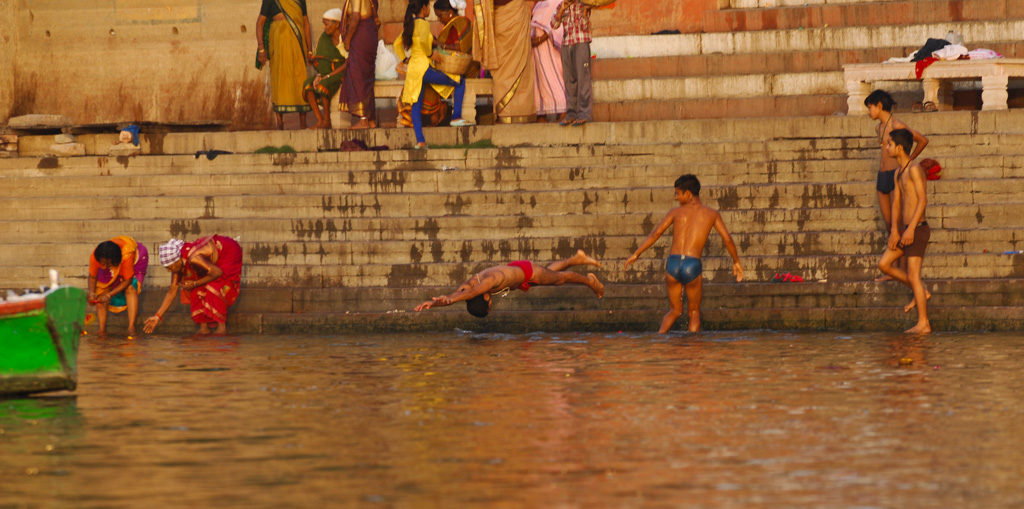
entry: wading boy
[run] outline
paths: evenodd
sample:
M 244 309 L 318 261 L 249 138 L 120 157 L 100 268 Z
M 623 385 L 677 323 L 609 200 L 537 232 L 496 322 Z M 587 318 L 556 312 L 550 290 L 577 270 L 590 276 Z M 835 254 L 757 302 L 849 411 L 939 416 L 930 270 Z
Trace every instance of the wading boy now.
M 905 332 L 913 334 L 926 334 L 932 332 L 927 315 L 927 301 L 931 295 L 926 290 L 921 279 L 921 270 L 926 247 L 930 237 L 930 228 L 925 218 L 926 199 L 926 177 L 918 164 L 908 155 L 914 143 L 914 136 L 910 130 L 900 129 L 891 132 L 886 150 L 890 156 L 900 163 L 895 176 L 896 185 L 893 194 L 891 216 L 893 220 L 887 249 L 879 262 L 879 270 L 911 288 L 915 298 L 904 307 L 905 313 L 916 306 L 918 310 L 918 324 Z M 905 256 L 907 260 L 907 271 L 893 266 L 895 261 Z M 901 223 L 905 229 L 900 231 Z
M 469 313 L 479 318 L 486 317 L 491 307 L 492 299 L 491 294 L 516 289 L 528 291 L 531 286 L 557 286 L 568 283 L 584 285 L 592 289 L 599 299 L 604 296 L 604 285 L 590 272 L 586 276 L 566 270 L 570 266 L 585 265 L 601 266 L 599 262 L 589 256 L 582 250 L 578 250 L 574 257 L 552 263 L 546 267 L 525 260 L 512 262 L 507 265 L 491 267 L 480 272 L 458 287 L 456 291 L 449 295 L 438 296 L 416 307 L 414 311 L 421 311 L 437 307 L 447 306 L 465 300 Z
M 683 312 L 682 297 L 684 289 L 688 300 L 689 332 L 700 331 L 700 305 L 702 297 L 702 271 L 701 256 L 712 227 L 718 232 L 734 262 L 732 269 L 737 282 L 742 282 L 743 272 L 735 246 L 719 213 L 715 210 L 703 205 L 699 199 L 700 183 L 695 175 L 683 175 L 675 181 L 675 199 L 681 206 L 671 210 L 637 250 L 625 263 L 625 269 L 629 269 L 642 253 L 653 245 L 669 227 L 673 225 L 673 237 L 670 255 L 666 262 L 666 283 L 671 310 L 663 317 L 659 333 L 666 333 Z
M 886 147 L 892 130 L 905 129 L 912 133 L 916 146 L 912 152 L 908 151 L 911 160 L 916 160 L 928 143 L 928 139 L 919 133 L 911 129 L 904 123 L 892 115 L 892 109 L 896 104 L 888 93 L 882 90 L 875 90 L 865 99 L 864 103 L 868 108 L 871 119 L 878 122 L 875 128 L 877 138 L 881 149 L 880 166 L 876 181 L 876 188 L 879 206 L 888 232 L 892 227 L 892 193 L 895 186 L 894 176 L 900 165 L 894 158 L 888 155 Z M 892 279 L 888 276 L 882 276 L 875 281 L 888 281 Z

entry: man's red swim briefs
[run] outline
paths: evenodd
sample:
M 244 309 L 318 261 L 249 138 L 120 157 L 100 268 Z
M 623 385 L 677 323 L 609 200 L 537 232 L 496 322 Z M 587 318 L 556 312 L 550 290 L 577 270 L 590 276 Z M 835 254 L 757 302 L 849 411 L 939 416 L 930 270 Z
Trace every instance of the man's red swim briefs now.
M 524 273 L 524 282 L 517 288 L 525 292 L 529 290 L 531 286 L 529 282 L 533 275 L 533 266 L 532 262 L 524 260 L 517 261 L 514 261 L 508 264 L 508 266 L 520 268 Z

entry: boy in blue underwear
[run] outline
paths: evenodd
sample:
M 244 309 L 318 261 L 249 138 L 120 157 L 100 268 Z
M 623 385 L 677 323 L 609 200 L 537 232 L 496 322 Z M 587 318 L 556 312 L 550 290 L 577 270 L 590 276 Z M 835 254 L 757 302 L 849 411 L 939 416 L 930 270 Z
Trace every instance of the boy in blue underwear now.
M 698 178 L 690 174 L 679 177 L 675 182 L 675 200 L 681 205 L 671 210 L 657 227 L 625 263 L 627 271 L 643 252 L 652 246 L 669 227 L 673 225 L 673 237 L 670 255 L 666 263 L 666 284 L 671 308 L 662 321 L 659 333 L 666 333 L 683 312 L 682 297 L 684 289 L 688 300 L 689 332 L 700 331 L 700 305 L 702 297 L 702 271 L 701 256 L 712 227 L 718 232 L 734 262 L 732 269 L 737 282 L 742 282 L 743 272 L 735 246 L 719 213 L 715 210 L 703 205 L 699 199 L 700 185 Z
M 452 294 L 434 297 L 416 307 L 414 311 L 421 311 L 437 307 L 447 306 L 465 300 L 468 313 L 479 318 L 485 318 L 490 311 L 492 301 L 491 294 L 517 289 L 528 291 L 531 286 L 558 286 L 564 284 L 578 284 L 588 286 L 599 298 L 603 297 L 605 287 L 592 272 L 585 276 L 564 269 L 578 265 L 589 265 L 600 267 L 600 263 L 586 254 L 583 250 L 578 250 L 574 257 L 551 263 L 547 267 L 525 260 L 515 261 L 508 264 L 488 268 L 480 272 L 458 287 Z

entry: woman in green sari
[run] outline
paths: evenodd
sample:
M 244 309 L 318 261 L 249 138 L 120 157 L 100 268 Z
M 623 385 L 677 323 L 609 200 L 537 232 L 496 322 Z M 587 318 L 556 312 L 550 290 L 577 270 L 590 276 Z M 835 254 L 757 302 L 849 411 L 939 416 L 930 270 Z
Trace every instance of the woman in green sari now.
M 345 51 L 341 39 L 341 24 L 343 13 L 339 8 L 326 11 L 323 18 L 324 31 L 317 43 L 312 60 L 318 74 L 305 80 L 303 88 L 303 93 L 317 120 L 317 124 L 310 129 L 328 129 L 332 128 L 330 116 L 330 100 L 341 86 L 346 63 Z

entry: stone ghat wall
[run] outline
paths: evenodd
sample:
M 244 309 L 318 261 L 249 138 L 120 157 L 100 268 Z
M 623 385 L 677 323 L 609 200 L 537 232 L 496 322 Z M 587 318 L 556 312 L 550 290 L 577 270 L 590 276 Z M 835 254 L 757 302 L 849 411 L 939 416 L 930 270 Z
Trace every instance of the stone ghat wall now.
M 0 198 L 0 232 L 8 248 L 0 256 L 0 289 L 41 285 L 48 268 L 58 268 L 68 283 L 84 287 L 87 256 L 98 242 L 115 235 L 130 234 L 151 248 L 171 237 L 191 239 L 213 233 L 239 237 L 245 253 L 242 295 L 231 316 L 234 330 L 259 332 L 384 330 L 445 330 L 451 328 L 614 330 L 618 328 L 652 329 L 665 308 L 663 265 L 669 239 L 663 239 L 629 272 L 622 263 L 673 205 L 671 184 L 682 172 L 701 177 L 703 202 L 720 209 L 740 251 L 748 280 L 740 285 L 731 280 L 729 258 L 713 233 L 704 260 L 707 293 L 705 321 L 708 328 L 820 328 L 901 330 L 911 318 L 900 310 L 911 294 L 898 285 L 871 283 L 884 241 L 874 189 L 878 147 L 868 118 L 804 117 L 768 119 L 592 124 L 579 128 L 528 126 L 427 129 L 432 150 L 413 151 L 412 131 L 192 133 L 143 138 L 144 156 L 114 159 L 99 155 L 61 159 L 30 155 L 43 141 L 25 137 L 23 158 L 0 160 L 0 187 L 11 191 Z M 1021 217 L 1024 212 L 1024 113 L 1009 111 L 996 113 L 949 112 L 909 115 L 903 119 L 932 140 L 925 155 L 942 162 L 942 180 L 930 182 L 928 219 L 934 230 L 925 267 L 937 329 L 999 329 L 1024 327 L 1024 255 L 1001 253 L 1024 250 Z M 585 288 L 540 288 L 499 299 L 494 316 L 483 322 L 470 318 L 461 307 L 416 314 L 409 310 L 430 296 L 446 293 L 485 266 L 523 259 L 545 262 L 570 256 L 582 248 L 606 264 L 595 272 L 607 285 L 607 296 L 599 301 Z M 156 309 L 170 279 L 153 256 L 143 296 L 144 313 Z M 352 136 L 392 149 L 375 152 L 329 152 Z M 188 331 L 192 326 L 179 305 L 168 318 L 168 330 Z M 301 152 L 293 154 L 251 154 L 256 147 L 288 143 Z M 774 274 L 788 272 L 803 276 L 807 284 L 771 284 Z M 442 143 L 461 144 L 490 140 L 495 148 L 436 148 Z M 211 160 L 193 153 L 202 148 L 232 151 Z M 113 140 L 98 136 L 83 141 L 95 151 Z
M 112 0 L 105 2 L 85 2 L 81 0 L 17 1 L 0 0 L 0 125 L 12 117 L 32 113 L 66 115 L 79 124 L 140 121 L 167 122 L 230 121 L 235 129 L 259 129 L 270 125 L 268 72 L 255 69 L 256 21 L 261 3 L 257 0 Z M 702 9 L 684 13 L 681 2 L 660 1 L 653 4 L 627 2 L 594 15 L 597 35 L 644 34 L 676 26 L 664 20 L 700 19 Z M 385 0 L 380 5 L 386 42 L 396 37 L 405 8 L 405 1 Z M 344 2 L 325 0 L 307 0 L 314 42 L 323 29 L 320 19 L 321 13 Z

